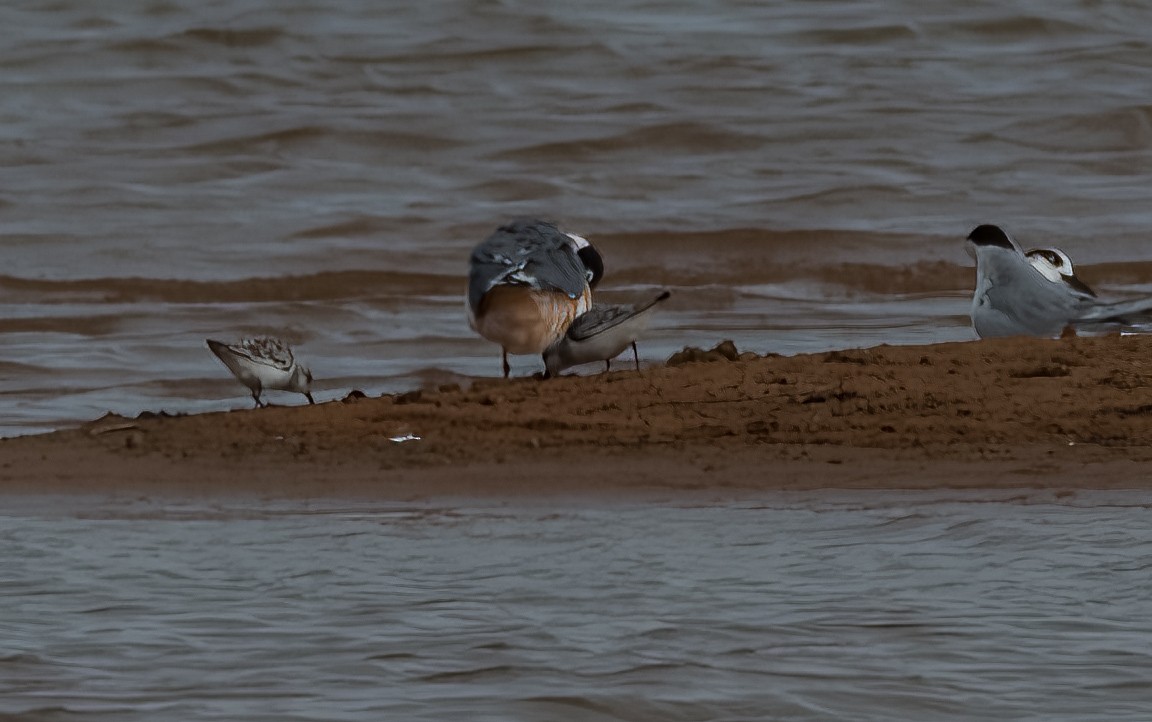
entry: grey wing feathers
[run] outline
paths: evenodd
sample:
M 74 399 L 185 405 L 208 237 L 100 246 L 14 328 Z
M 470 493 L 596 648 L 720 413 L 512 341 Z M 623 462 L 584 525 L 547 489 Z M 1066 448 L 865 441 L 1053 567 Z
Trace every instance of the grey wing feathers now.
M 231 347 L 238 355 L 245 356 L 254 362 L 284 370 L 290 370 L 294 364 L 294 356 L 289 346 L 279 339 L 268 337 L 260 337 L 243 340 L 238 346 Z
M 1062 285 L 1049 281 L 1021 257 L 1018 263 L 1014 257 L 1010 263 L 996 263 L 991 265 L 988 272 L 991 283 L 987 296 L 992 306 L 1018 327 L 1017 333 L 1046 336 L 1059 334 L 1062 328 L 1091 303 L 1091 298 L 1072 293 Z
M 577 255 L 569 237 L 552 224 L 540 221 L 518 221 L 499 228 L 488 238 L 473 249 L 470 261 L 468 300 L 471 307 L 476 308 L 485 294 L 499 284 L 520 285 L 545 290 L 562 292 L 572 297 L 583 295 L 587 281 L 584 266 Z
M 1144 323 L 1152 320 L 1152 299 L 1148 298 L 1100 304 L 1094 306 L 1075 320 L 1079 322 L 1106 322 L 1124 324 L 1133 324 Z
M 574 320 L 568 329 L 567 336 L 571 339 L 576 341 L 585 340 L 613 327 L 633 316 L 635 312 L 634 307 L 629 305 L 595 305 L 591 309 Z
M 664 291 L 650 301 L 641 305 L 624 305 L 594 304 L 591 309 L 574 320 L 566 334 L 570 339 L 576 341 L 585 340 L 614 327 L 626 321 L 647 311 L 654 306 L 670 297 L 671 292 Z

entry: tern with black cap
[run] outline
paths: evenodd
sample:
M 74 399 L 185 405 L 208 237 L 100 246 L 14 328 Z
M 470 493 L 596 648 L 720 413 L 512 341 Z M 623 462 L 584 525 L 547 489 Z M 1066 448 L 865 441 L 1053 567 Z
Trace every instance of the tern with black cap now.
M 1058 337 L 1068 327 L 1120 327 L 1152 320 L 1152 298 L 1102 303 L 1090 287 L 1075 276 L 1070 259 L 1058 249 L 1036 249 L 1027 255 L 1012 237 L 997 225 L 984 224 L 975 228 L 966 238 L 976 261 L 977 282 L 971 309 L 971 320 L 977 333 L 981 338 L 1015 336 Z

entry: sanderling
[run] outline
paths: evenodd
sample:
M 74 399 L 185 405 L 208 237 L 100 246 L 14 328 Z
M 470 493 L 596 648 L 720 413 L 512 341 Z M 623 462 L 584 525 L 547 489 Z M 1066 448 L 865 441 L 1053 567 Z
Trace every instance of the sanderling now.
M 660 295 L 642 305 L 594 305 L 592 309 L 575 319 L 564 335 L 549 346 L 543 354 L 548 376 L 554 376 L 563 370 L 580 364 L 602 361 L 606 363 L 606 370 L 610 370 L 611 360 L 631 346 L 634 354 L 635 370 L 640 371 L 636 341 L 647 327 L 651 315 L 658 304 L 670 297 L 670 291 L 663 291 Z
M 223 362 L 239 381 L 250 389 L 257 408 L 266 405 L 260 398 L 264 390 L 284 390 L 304 394 L 311 405 L 315 403 L 309 389 L 313 378 L 309 369 L 296 362 L 290 346 L 278 339 L 269 337 L 260 337 L 242 340 L 239 344 L 230 344 L 208 339 L 207 344 L 213 353 Z
M 1075 276 L 1070 259 L 1063 253 L 1054 249 L 1037 249 L 1031 257 L 1024 253 L 1018 243 L 998 226 L 985 224 L 974 229 L 966 239 L 977 261 L 977 281 L 971 309 L 971 318 L 977 334 L 983 338 L 1022 335 L 1057 337 L 1068 327 L 1109 325 L 1114 326 L 1129 325 L 1152 319 L 1152 298 L 1106 303 L 1099 301 L 1093 291 Z
M 470 326 L 483 337 L 501 345 L 504 378 L 510 374 L 508 354 L 539 354 L 564 334 L 574 319 L 590 309 L 592 292 L 603 274 L 603 261 L 598 251 L 584 237 L 562 232 L 553 224 L 536 220 L 521 220 L 502 226 L 474 248 L 471 254 L 467 301 Z

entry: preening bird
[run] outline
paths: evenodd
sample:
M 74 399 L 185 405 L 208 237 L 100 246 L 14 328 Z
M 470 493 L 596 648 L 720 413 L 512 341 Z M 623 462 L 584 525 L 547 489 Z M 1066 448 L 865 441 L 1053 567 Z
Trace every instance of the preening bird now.
M 470 326 L 483 337 L 501 346 L 504 378 L 509 376 L 508 354 L 540 354 L 565 333 L 574 320 L 592 308 L 592 291 L 603 275 L 603 261 L 598 251 L 584 237 L 560 231 L 554 224 L 538 220 L 519 220 L 500 227 L 471 251 L 467 304 Z

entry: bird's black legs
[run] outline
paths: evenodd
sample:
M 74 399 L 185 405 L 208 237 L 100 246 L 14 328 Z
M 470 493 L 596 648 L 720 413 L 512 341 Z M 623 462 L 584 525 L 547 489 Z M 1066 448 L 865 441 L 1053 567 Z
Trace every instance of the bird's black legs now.
M 635 369 L 638 373 L 640 371 L 637 346 L 634 340 L 631 345 L 634 353 L 634 357 Z
M 605 373 L 609 372 L 611 367 L 611 363 L 610 359 L 606 359 L 605 361 L 606 365 L 606 368 Z
M 314 405 L 314 400 L 310 392 L 304 392 L 304 394 L 308 400 L 310 405 Z
M 506 380 L 510 374 L 510 366 L 507 357 L 507 351 L 503 349 L 502 354 L 503 372 L 503 376 Z

